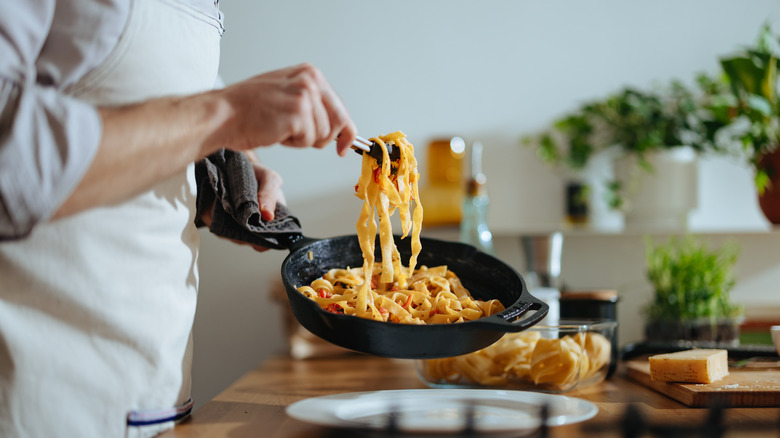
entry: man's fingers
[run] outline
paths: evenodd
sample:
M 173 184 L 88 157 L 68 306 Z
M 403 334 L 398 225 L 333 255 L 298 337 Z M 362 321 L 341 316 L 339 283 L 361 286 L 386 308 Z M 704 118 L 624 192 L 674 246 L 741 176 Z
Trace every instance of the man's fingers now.
M 352 145 L 356 139 L 357 135 L 357 130 L 353 122 L 350 120 L 337 136 L 337 152 L 341 157 L 345 156 L 350 149 Z
M 258 203 L 263 221 L 269 221 L 274 219 L 275 209 L 278 203 L 284 204 L 285 200 L 281 189 L 283 182 L 282 177 L 275 171 L 260 164 L 255 163 L 254 168 L 259 187 L 258 194 Z
M 312 110 L 311 114 L 313 118 L 316 138 L 311 146 L 322 149 L 335 140 L 340 133 L 350 124 L 353 131 L 354 126 L 348 113 L 342 101 L 321 72 L 310 64 L 302 64 L 299 68 L 298 73 L 302 82 L 308 89 L 311 99 Z

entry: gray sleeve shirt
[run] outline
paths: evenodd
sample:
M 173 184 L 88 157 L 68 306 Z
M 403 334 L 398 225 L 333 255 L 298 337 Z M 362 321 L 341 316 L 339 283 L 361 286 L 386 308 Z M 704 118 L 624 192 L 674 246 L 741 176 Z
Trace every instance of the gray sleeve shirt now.
M 88 0 L 35 0 L 11 3 L 0 16 L 0 239 L 18 238 L 29 234 L 35 225 L 48 220 L 73 191 L 88 168 L 98 148 L 102 132 L 101 120 L 96 108 L 66 95 L 64 90 L 105 59 L 118 40 L 129 11 L 129 1 L 99 2 Z
M 8 2 L 0 16 L 0 241 L 24 237 L 32 231 L 36 224 L 48 221 L 74 190 L 90 165 L 98 149 L 102 134 L 102 122 L 96 107 L 68 95 L 67 89 L 106 59 L 119 41 L 129 16 L 132 0 L 27 0 Z M 204 10 L 212 10 L 218 6 L 218 0 L 178 0 Z

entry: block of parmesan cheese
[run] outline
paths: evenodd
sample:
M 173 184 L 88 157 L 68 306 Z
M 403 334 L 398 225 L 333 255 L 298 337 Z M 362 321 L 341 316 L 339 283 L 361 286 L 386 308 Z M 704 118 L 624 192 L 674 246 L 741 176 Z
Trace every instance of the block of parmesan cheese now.
M 693 349 L 671 353 L 654 355 L 649 358 L 651 380 L 673 382 L 711 383 L 728 375 L 727 351 L 720 349 Z

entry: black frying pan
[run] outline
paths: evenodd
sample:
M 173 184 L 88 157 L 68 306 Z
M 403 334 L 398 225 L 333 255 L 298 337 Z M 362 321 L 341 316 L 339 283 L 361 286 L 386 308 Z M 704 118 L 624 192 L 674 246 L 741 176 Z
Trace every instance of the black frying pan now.
M 325 311 L 317 303 L 300 293 L 296 288 L 309 284 L 332 268 L 360 267 L 364 263 L 356 234 L 319 240 L 304 237 L 299 234 L 290 234 L 288 240 L 290 253 L 283 262 L 281 271 L 292 312 L 301 325 L 314 334 L 332 343 L 348 349 L 379 356 L 412 359 L 423 359 L 463 355 L 486 347 L 499 340 L 506 332 L 519 332 L 539 322 L 547 313 L 548 305 L 529 294 L 522 277 L 511 267 L 494 257 L 476 250 L 473 246 L 422 237 L 422 250 L 418 258 L 418 265 L 436 266 L 445 265 L 456 274 L 475 299 L 498 299 L 507 309 L 497 314 L 463 323 L 417 325 L 383 322 Z M 411 253 L 410 240 L 395 236 L 396 244 L 403 260 L 407 261 Z

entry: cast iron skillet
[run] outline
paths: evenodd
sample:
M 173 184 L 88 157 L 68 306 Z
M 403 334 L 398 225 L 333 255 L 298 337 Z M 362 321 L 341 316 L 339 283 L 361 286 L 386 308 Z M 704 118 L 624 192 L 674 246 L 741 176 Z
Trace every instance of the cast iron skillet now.
M 496 258 L 476 250 L 473 246 L 422 237 L 422 250 L 418 258 L 418 265 L 436 266 L 445 265 L 456 274 L 474 297 L 481 299 L 498 299 L 507 310 L 491 316 L 468 322 L 448 324 L 417 325 L 383 322 L 325 311 L 317 303 L 301 294 L 296 288 L 309 284 L 331 268 L 362 267 L 362 254 L 356 234 L 324 239 L 311 239 L 298 234 L 290 234 L 287 239 L 290 253 L 283 262 L 281 271 L 292 312 L 301 325 L 314 334 L 332 343 L 348 349 L 379 356 L 412 359 L 422 359 L 457 356 L 478 350 L 498 341 L 506 332 L 519 332 L 539 322 L 547 313 L 548 305 L 529 294 L 522 277 L 512 268 Z M 411 252 L 409 238 L 403 239 L 395 235 L 397 248 L 406 262 Z

